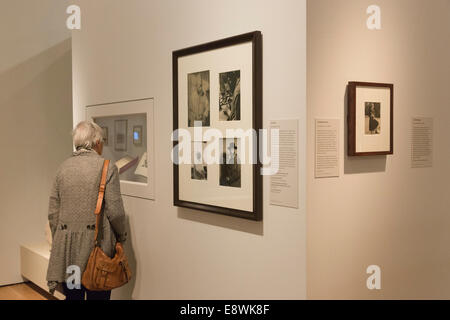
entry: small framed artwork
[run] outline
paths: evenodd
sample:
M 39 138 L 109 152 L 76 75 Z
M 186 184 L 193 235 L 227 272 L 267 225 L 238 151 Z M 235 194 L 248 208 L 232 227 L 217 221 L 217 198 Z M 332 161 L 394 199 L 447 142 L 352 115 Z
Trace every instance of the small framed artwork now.
M 393 155 L 393 97 L 394 89 L 393 84 L 361 82 L 348 82 L 348 156 Z
M 115 120 L 115 135 L 114 133 L 115 138 L 114 143 L 115 141 L 115 150 L 118 151 L 126 151 L 127 149 L 127 120 Z
M 133 144 L 137 146 L 141 146 L 142 144 L 142 139 L 143 127 L 140 125 L 136 125 L 138 126 L 133 126 Z
M 103 131 L 104 138 L 104 142 L 103 144 L 104 146 L 108 146 L 109 144 L 109 136 L 108 127 L 101 127 Z
M 182 207 L 258 221 L 262 220 L 262 178 L 260 173 L 261 163 L 252 159 L 258 159 L 259 149 L 257 137 L 262 126 L 262 36 L 260 31 L 256 31 L 179 50 L 173 52 L 173 132 L 187 132 L 190 138 L 184 143 L 185 137 L 174 137 L 174 159 L 182 158 L 189 159 L 189 163 L 174 161 L 174 206 Z M 206 161 L 203 154 L 214 149 L 214 162 Z M 199 129 L 203 132 L 201 137 L 195 137 Z M 187 146 L 191 155 L 180 155 L 186 151 Z M 218 136 L 212 138 L 208 135 L 213 133 Z M 242 136 L 238 132 L 252 134 Z

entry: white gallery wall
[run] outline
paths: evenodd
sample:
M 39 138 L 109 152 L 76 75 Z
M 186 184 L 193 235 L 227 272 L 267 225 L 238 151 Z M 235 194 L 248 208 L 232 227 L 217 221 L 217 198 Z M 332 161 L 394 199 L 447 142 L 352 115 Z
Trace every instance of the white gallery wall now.
M 156 201 L 123 197 L 131 231 L 126 250 L 135 271 L 135 277 L 129 285 L 113 292 L 113 298 L 156 299 L 240 299 L 248 298 L 263 299 L 302 299 L 306 297 L 306 258 L 305 209 L 306 165 L 304 152 L 306 145 L 306 0 L 279 1 L 241 0 L 224 1 L 198 0 L 183 1 L 173 0 L 133 0 L 129 1 L 109 0 L 84 0 L 74 2 L 81 7 L 82 19 L 81 30 L 73 30 L 73 68 L 74 124 L 84 119 L 86 105 L 152 97 L 155 102 Z M 269 206 L 269 179 L 264 177 L 264 221 L 258 222 L 173 207 L 171 150 L 172 114 L 172 51 L 260 29 L 263 35 L 263 74 L 264 126 L 272 119 L 299 119 L 300 209 L 291 209 Z
M 450 0 L 313 0 L 308 2 L 308 63 L 308 125 L 307 170 L 308 174 L 307 259 L 308 298 L 343 299 L 405 299 L 427 298 L 450 299 L 450 132 Z M 346 86 L 349 81 L 385 82 L 394 84 L 394 156 L 350 158 L 346 156 Z M 336 118 L 340 120 L 340 178 L 314 179 L 314 122 L 315 118 Z M 434 164 L 432 168 L 411 169 L 411 122 L 413 116 L 434 117 Z M 381 30 L 368 31 L 366 9 L 373 3 L 381 7 Z M 368 291 L 366 267 L 377 264 L 381 269 L 381 290 Z
M 55 0 L 2 0 L 0 14 L 0 37 L 1 41 L 0 68 L 0 109 L 1 113 L 0 138 L 0 221 L 0 286 L 21 282 L 19 244 L 45 241 L 45 225 L 47 220 L 48 198 L 55 173 L 60 162 L 71 154 L 72 102 L 71 44 L 70 33 L 65 26 L 65 11 L 69 1 Z

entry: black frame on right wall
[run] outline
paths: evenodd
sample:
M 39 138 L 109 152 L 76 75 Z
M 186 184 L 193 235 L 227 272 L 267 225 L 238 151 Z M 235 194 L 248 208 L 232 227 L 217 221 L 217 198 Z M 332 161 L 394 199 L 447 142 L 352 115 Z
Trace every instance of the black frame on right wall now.
M 392 155 L 394 150 L 394 142 L 393 138 L 394 134 L 394 114 L 393 110 L 394 92 L 394 88 L 393 84 L 383 83 L 359 82 L 352 81 L 348 83 L 348 112 L 347 116 L 348 128 L 348 156 L 365 156 L 388 155 Z M 389 136 L 390 145 L 389 150 L 385 150 L 362 152 L 357 152 L 356 149 L 356 125 L 358 120 L 356 116 L 356 101 L 357 89 L 360 87 L 386 88 L 390 90 L 390 107 L 389 105 L 390 115 L 389 131 L 390 137 Z

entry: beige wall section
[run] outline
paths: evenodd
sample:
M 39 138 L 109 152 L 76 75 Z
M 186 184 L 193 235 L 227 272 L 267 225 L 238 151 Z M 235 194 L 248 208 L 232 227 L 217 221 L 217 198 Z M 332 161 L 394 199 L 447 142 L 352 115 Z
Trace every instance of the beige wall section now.
M 449 142 L 450 112 L 450 1 L 446 0 L 376 0 L 313 0 L 307 2 L 308 36 L 308 90 L 308 163 L 307 268 L 308 298 L 352 299 L 405 298 L 450 298 L 450 201 L 450 146 Z M 314 119 L 320 117 L 341 118 L 341 143 L 346 146 L 345 92 L 347 81 L 366 81 L 395 83 L 394 121 L 394 156 L 351 159 L 346 156 L 346 149 L 341 148 L 341 178 L 314 180 Z M 435 117 L 434 167 L 430 169 L 410 169 L 410 129 L 411 117 L 416 115 Z M 382 291 L 371 291 L 366 288 L 366 268 L 374 263 L 382 268 Z M 366 8 L 373 3 L 381 6 L 382 30 L 370 32 L 366 27 Z
M 0 220 L 0 285 L 21 282 L 19 247 L 21 243 L 45 241 L 44 228 L 47 218 L 48 198 L 52 181 L 58 165 L 71 151 L 72 104 L 71 47 L 70 33 L 65 26 L 67 1 L 53 0 L 30 1 L 26 0 L 2 0 L 0 14 L 1 25 L 0 30 L 1 48 L 0 71 L 0 108 L 1 112 L 0 141 L 1 156 L 0 161 Z
M 299 118 L 301 131 L 299 150 L 305 150 L 306 100 L 306 2 L 302 0 L 282 1 L 238 0 L 226 1 L 194 0 L 186 1 L 170 0 L 146 1 L 91 0 L 78 2 L 82 11 L 82 30 L 73 33 L 74 123 L 85 117 L 85 105 L 148 97 L 155 97 L 156 187 L 156 201 L 123 197 L 131 229 L 131 237 L 126 249 L 136 269 L 134 281 L 122 289 L 113 291 L 113 298 L 164 299 L 296 298 L 301 299 L 306 297 L 305 190 L 305 161 L 302 155 L 300 161 L 301 175 L 300 210 L 286 209 L 268 206 L 268 179 L 264 179 L 264 219 L 262 223 L 173 207 L 172 186 L 172 164 L 170 159 L 172 123 L 172 51 L 178 49 L 255 30 L 262 30 L 264 46 L 264 124 L 274 118 Z

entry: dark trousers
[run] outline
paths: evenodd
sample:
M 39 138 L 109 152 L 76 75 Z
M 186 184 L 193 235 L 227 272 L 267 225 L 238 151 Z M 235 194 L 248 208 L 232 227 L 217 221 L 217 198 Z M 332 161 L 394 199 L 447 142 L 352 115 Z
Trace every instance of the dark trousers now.
M 111 290 L 107 291 L 91 291 L 87 289 L 86 289 L 82 284 L 80 289 L 69 289 L 66 284 L 67 283 L 63 283 L 63 292 L 66 297 L 66 300 L 110 300 L 111 292 Z

